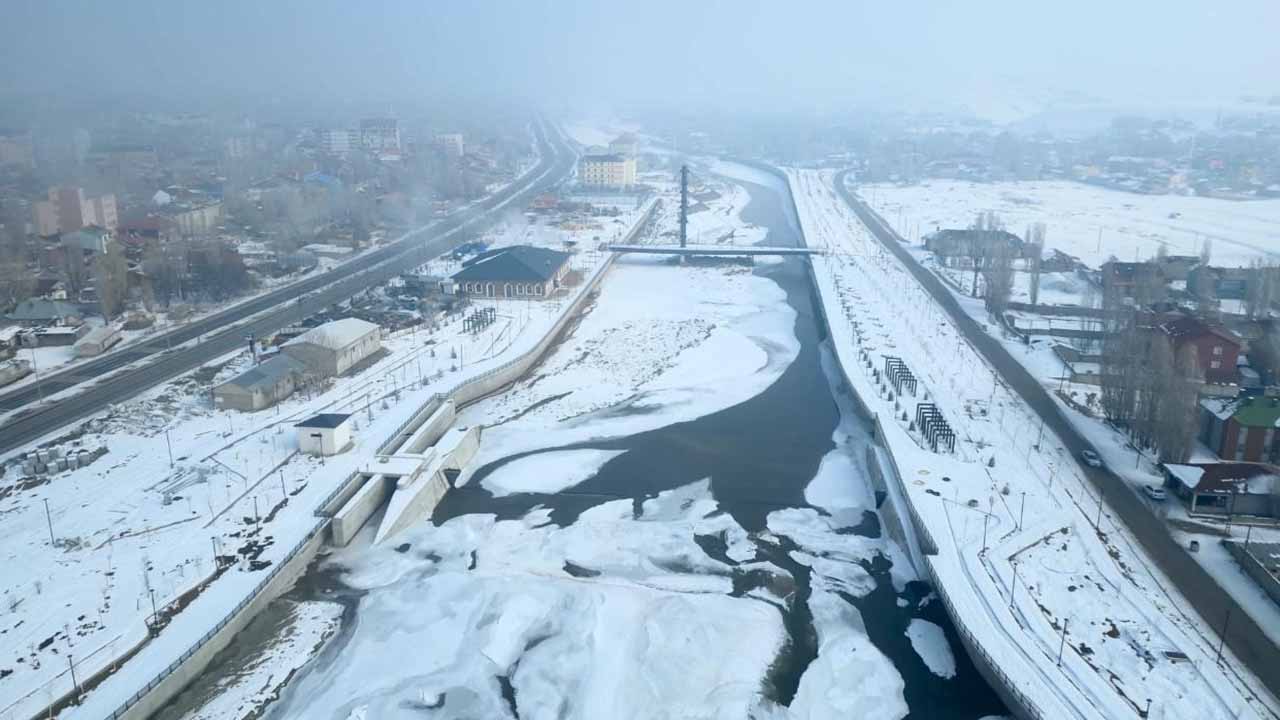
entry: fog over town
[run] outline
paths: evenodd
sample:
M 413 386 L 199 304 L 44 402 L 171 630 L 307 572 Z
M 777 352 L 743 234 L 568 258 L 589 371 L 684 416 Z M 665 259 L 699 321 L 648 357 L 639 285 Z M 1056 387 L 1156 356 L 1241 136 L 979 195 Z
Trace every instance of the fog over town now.
M 7 0 L 0 15 L 0 718 L 247 720 L 254 718 L 666 718 L 1032 720 L 1280 720 L 1280 42 L 1280 4 L 1264 0 L 1038 3 L 702 2 L 123 2 Z

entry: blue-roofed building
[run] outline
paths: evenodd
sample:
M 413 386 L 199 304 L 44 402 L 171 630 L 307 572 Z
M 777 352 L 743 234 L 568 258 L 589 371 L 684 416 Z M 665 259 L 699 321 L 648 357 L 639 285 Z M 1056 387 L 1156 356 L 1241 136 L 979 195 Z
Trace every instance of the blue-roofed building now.
M 463 268 L 451 277 L 460 293 L 475 297 L 540 298 L 551 296 L 560 287 L 570 268 L 568 253 L 537 247 L 520 245 L 500 248 L 487 251 L 465 261 Z

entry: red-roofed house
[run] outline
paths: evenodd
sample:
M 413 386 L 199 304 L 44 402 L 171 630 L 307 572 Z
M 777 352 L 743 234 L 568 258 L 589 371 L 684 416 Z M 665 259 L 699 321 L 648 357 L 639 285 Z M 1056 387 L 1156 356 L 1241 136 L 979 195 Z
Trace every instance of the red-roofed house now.
M 1184 316 L 1162 323 L 1157 329 L 1172 341 L 1175 354 L 1181 353 L 1187 346 L 1194 346 L 1198 369 L 1204 374 L 1206 382 L 1220 384 L 1237 382 L 1237 362 L 1242 345 L 1239 337 L 1222 326 L 1212 325 L 1193 317 Z
M 1188 512 L 1197 513 L 1275 517 L 1280 509 L 1280 467 L 1264 463 L 1240 462 L 1164 464 L 1165 485 L 1187 504 Z

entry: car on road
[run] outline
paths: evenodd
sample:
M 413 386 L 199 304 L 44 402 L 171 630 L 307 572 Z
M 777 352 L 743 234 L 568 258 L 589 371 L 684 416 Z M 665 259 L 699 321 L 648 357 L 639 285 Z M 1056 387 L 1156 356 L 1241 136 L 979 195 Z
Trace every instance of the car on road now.
M 1081 452 L 1081 457 L 1084 463 L 1089 466 L 1095 468 L 1100 468 L 1103 464 L 1102 460 L 1098 454 L 1092 450 L 1086 449 Z
M 1163 487 L 1152 485 L 1143 485 L 1143 491 L 1146 496 L 1153 501 L 1160 502 L 1164 501 L 1166 497 L 1166 493 Z

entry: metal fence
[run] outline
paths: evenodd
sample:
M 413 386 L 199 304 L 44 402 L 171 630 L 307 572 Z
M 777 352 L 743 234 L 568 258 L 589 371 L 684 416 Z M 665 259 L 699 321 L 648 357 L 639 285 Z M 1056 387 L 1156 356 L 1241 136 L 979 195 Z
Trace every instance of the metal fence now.
M 121 717 L 147 694 L 171 675 L 240 614 L 249 605 L 257 600 L 266 587 L 285 571 L 289 564 L 316 535 L 323 530 L 326 521 L 318 521 L 307 533 L 301 541 L 296 544 L 254 588 L 252 592 L 247 595 L 212 628 L 208 631 L 186 651 L 115 710 L 108 717 L 114 720 Z

